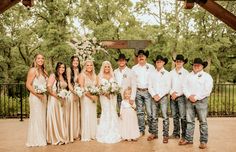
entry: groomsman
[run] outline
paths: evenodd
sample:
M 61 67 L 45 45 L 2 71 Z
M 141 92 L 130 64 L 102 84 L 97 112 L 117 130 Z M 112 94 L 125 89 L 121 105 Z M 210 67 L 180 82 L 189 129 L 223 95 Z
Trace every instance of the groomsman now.
M 147 118 L 149 129 L 149 133 L 152 133 L 151 122 L 152 124 L 152 109 L 151 111 L 152 103 L 152 99 L 150 94 L 148 90 L 148 81 L 149 77 L 148 76 L 151 71 L 155 70 L 154 66 L 148 63 L 147 62 L 146 60 L 149 55 L 149 51 L 139 50 L 137 54 L 138 62 L 139 63 L 132 67 L 132 70 L 134 74 L 134 77 L 136 89 L 136 96 L 135 101 L 137 110 L 137 114 L 139 127 L 140 132 L 142 136 L 145 135 L 145 114 L 144 109 L 146 109 Z
M 183 83 L 189 73 L 189 72 L 182 66 L 188 62 L 188 59 L 185 59 L 183 55 L 179 54 L 176 57 L 176 59 L 173 59 L 175 64 L 175 68 L 170 72 L 171 80 L 171 88 L 170 92 L 171 98 L 170 105 L 173 118 L 173 122 L 174 126 L 173 134 L 168 138 L 173 139 L 179 139 L 180 137 L 180 122 L 181 124 L 181 129 L 182 133 L 181 134 L 181 138 L 185 138 L 187 124 L 186 121 L 186 98 L 183 93 Z
M 203 62 L 201 58 L 195 58 L 192 65 L 193 65 L 193 71 L 188 75 L 184 84 L 183 89 L 184 94 L 188 99 L 186 106 L 187 126 L 186 135 L 185 139 L 181 140 L 178 145 L 182 145 L 193 144 L 193 137 L 195 125 L 195 117 L 196 113 L 198 115 L 198 119 L 200 123 L 200 143 L 199 147 L 200 149 L 204 149 L 207 147 L 208 137 L 207 113 L 208 111 L 208 97 L 209 97 L 213 87 L 213 80 L 210 74 L 206 73 L 203 69 L 209 64 L 207 62 Z
M 154 62 L 156 66 L 156 70 L 152 71 L 149 75 L 148 90 L 154 100 L 153 99 L 152 110 L 152 134 L 148 137 L 148 141 L 150 141 L 156 138 L 158 138 L 158 116 L 159 108 L 160 108 L 162 113 L 163 119 L 163 143 L 168 143 L 169 130 L 169 126 L 168 109 L 168 99 L 167 97 L 169 93 L 171 84 L 170 83 L 170 74 L 166 69 L 165 71 L 164 65 L 167 64 L 168 60 L 167 58 L 160 56 L 162 55 L 157 55 L 156 60 L 155 58 Z
M 115 70 L 114 69 L 114 74 L 116 81 L 121 88 L 121 93 L 117 95 L 117 101 L 119 110 L 120 110 L 121 100 L 122 102 L 122 97 L 124 90 L 128 88 L 129 86 L 132 89 L 131 98 L 133 101 L 134 102 L 136 91 L 135 85 L 132 83 L 134 83 L 133 79 L 133 75 L 131 69 L 127 67 L 127 63 L 129 60 L 129 58 L 126 58 L 125 54 L 121 54 L 123 53 L 119 54 L 118 59 L 114 59 L 117 61 L 119 67 Z

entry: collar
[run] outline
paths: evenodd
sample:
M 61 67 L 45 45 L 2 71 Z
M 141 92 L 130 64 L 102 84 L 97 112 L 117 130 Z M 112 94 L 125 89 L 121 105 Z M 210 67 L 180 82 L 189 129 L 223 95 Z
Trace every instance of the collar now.
M 118 68 L 118 71 L 121 72 L 121 73 L 126 71 L 127 70 L 127 66 L 125 66 L 125 68 L 121 70 L 122 69 Z
M 183 67 L 181 68 L 180 69 L 177 73 L 176 67 L 174 70 L 177 74 L 182 74 L 184 69 Z
M 163 66 L 162 69 L 158 71 L 157 69 L 155 70 L 159 73 L 161 73 L 165 72 L 165 68 Z

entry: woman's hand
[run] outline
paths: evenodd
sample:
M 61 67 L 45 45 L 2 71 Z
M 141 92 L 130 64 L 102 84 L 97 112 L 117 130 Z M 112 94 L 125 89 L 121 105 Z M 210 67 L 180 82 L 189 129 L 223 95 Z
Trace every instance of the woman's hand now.
M 37 93 L 35 94 L 37 98 L 38 97 L 42 102 L 45 98 L 45 96 L 43 94 L 39 94 Z

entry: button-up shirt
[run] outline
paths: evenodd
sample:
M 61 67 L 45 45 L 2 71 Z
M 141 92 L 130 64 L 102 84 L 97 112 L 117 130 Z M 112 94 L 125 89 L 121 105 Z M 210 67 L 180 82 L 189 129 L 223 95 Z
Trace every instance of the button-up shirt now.
M 202 70 L 202 71 L 199 72 L 195 74 L 196 73 L 192 72 L 189 74 L 188 75 L 185 82 L 184 83 L 183 90 L 184 94 L 188 99 L 190 95 L 195 95 L 195 100 L 201 100 L 209 96 L 212 90 L 213 86 L 213 80 L 210 74 L 207 73 Z
M 159 71 L 156 70 L 151 72 L 148 77 L 149 79 L 149 83 L 148 83 L 149 85 L 148 90 L 152 97 L 155 97 L 153 96 L 157 95 L 161 98 L 168 94 L 170 90 L 171 85 L 170 78 L 170 73 L 166 70 L 163 68 Z
M 151 71 L 155 70 L 154 66 L 150 64 L 146 63 L 146 64 L 142 66 L 139 64 L 138 64 L 134 66 L 133 66 L 132 70 L 135 76 L 136 86 L 138 88 L 143 88 L 141 89 L 148 88 L 148 78 L 149 80 L 148 76 Z
M 190 73 L 187 70 L 182 67 L 178 72 L 177 72 L 175 67 L 171 72 L 170 70 L 171 83 L 171 87 L 170 94 L 174 93 L 175 91 L 178 97 L 179 96 L 183 95 L 183 85 L 186 78 L 186 76 Z
M 130 87 L 132 91 L 131 95 L 131 99 L 134 100 L 135 100 L 136 93 L 136 89 L 134 76 L 132 70 L 130 68 L 126 67 L 123 70 L 119 69 L 119 68 L 115 70 L 114 69 L 114 73 L 115 79 L 118 84 L 121 88 L 121 93 L 122 97 L 123 95 L 124 90 L 128 88 L 129 87 Z

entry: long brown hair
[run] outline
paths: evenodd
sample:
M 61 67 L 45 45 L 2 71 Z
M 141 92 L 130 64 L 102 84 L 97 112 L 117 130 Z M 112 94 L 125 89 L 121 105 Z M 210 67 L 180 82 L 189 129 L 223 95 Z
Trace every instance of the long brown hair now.
M 36 53 L 38 54 L 35 54 L 32 65 L 31 64 L 31 68 L 36 68 L 38 73 L 39 73 L 39 68 L 36 62 L 37 57 L 40 55 L 44 57 L 44 55 L 40 53 Z M 45 68 L 45 66 L 43 63 L 42 68 L 43 76 L 46 77 L 48 77 L 48 75 Z

